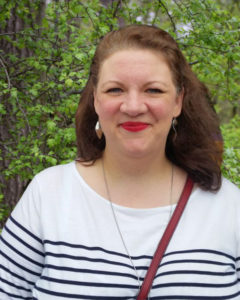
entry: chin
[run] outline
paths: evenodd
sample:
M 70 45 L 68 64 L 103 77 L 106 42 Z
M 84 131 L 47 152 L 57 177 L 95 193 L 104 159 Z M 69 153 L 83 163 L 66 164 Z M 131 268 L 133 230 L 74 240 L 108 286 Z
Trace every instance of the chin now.
M 131 143 L 127 145 L 126 144 L 123 150 L 126 154 L 127 156 L 138 157 L 143 157 L 143 156 L 151 154 L 152 151 L 151 151 L 150 147 L 147 146 L 142 143 Z

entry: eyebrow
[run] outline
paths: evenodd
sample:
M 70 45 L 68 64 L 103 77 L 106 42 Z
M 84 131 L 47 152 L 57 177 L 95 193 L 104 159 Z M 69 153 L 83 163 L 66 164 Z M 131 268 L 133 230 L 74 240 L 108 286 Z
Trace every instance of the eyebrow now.
M 168 87 L 168 83 L 167 85 L 166 83 L 162 81 L 155 80 L 153 81 L 149 81 L 144 84 L 144 86 L 145 86 L 156 83 L 164 85 L 166 87 Z M 113 83 L 121 85 L 123 85 L 123 83 L 119 81 L 115 80 L 110 80 L 105 82 L 102 84 L 103 88 L 106 84 Z
M 146 82 L 145 86 L 146 85 L 153 84 L 155 83 L 159 83 L 167 87 L 168 87 L 168 84 L 162 81 L 154 80 L 155 81 L 150 81 Z
M 104 86 L 107 84 L 112 83 L 119 84 L 123 84 L 121 82 L 116 80 L 117 81 L 113 80 L 109 80 L 105 82 L 101 85 Z

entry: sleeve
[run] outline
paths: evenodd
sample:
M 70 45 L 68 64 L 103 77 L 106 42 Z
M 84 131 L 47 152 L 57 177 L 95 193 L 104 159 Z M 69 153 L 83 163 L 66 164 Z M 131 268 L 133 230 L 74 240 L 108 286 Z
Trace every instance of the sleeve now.
M 32 299 L 32 290 L 36 282 L 41 275 L 44 262 L 44 256 L 43 245 L 41 235 L 41 225 L 39 213 L 40 199 L 40 195 L 36 176 L 28 187 L 16 206 L 3 229 L 0 239 L 0 300 L 19 299 Z
M 238 201 L 237 214 L 237 224 L 236 228 L 237 242 L 237 247 L 236 264 L 236 269 L 238 277 L 239 287 L 240 289 L 240 190 L 239 193 L 239 197 L 237 203 Z

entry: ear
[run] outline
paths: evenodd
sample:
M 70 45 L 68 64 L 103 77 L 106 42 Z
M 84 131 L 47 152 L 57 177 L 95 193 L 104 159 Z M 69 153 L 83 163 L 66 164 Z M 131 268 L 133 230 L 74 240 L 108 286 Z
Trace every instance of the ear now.
M 93 102 L 95 110 L 95 111 L 98 115 L 98 106 L 97 93 L 95 88 L 94 87 L 93 94 L 94 102 Z
M 184 94 L 184 88 L 182 88 L 182 90 L 178 93 L 175 101 L 174 116 L 174 117 L 178 117 L 181 113 L 183 104 Z

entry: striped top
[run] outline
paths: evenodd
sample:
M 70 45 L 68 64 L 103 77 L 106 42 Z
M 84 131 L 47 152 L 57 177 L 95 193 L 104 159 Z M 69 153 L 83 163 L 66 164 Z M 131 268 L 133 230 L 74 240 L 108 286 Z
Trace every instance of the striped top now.
M 74 162 L 68 164 L 54 167 L 44 170 L 35 177 L 28 187 L 5 226 L 0 239 L 0 300 L 19 299 L 49 300 L 60 299 L 135 299 L 138 292 L 138 284 L 135 272 L 126 254 L 114 221 L 109 202 L 99 195 L 84 182 L 77 170 Z M 186 208 L 156 274 L 150 294 L 149 299 L 240 299 L 240 190 L 224 178 L 222 187 L 218 193 L 206 192 L 198 188 L 193 191 Z M 161 207 L 149 209 L 135 209 L 114 205 L 122 233 L 142 282 L 157 245 L 168 223 L 170 214 L 175 206 Z

